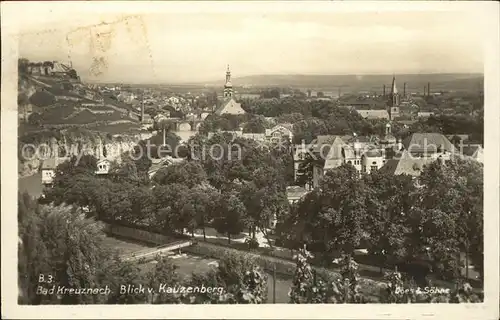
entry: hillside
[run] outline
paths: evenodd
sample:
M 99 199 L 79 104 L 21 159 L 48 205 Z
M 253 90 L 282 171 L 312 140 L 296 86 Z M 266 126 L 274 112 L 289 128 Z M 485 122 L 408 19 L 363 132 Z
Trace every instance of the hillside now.
M 233 85 L 238 86 L 270 87 L 275 86 L 281 87 L 310 88 L 308 89 L 337 90 L 340 86 L 343 92 L 364 91 L 380 91 L 381 93 L 384 83 L 388 89 L 392 81 L 392 75 L 284 75 L 251 75 L 253 76 L 235 77 L 232 79 Z M 483 82 L 483 74 L 396 74 L 397 87 L 402 91 L 403 83 L 407 82 L 407 90 L 418 90 L 423 91 L 423 87 L 429 82 L 431 83 L 431 90 L 453 90 L 457 91 L 466 90 L 478 90 L 478 86 Z M 224 81 L 215 81 L 207 84 L 222 86 Z
M 18 84 L 19 130 L 20 135 L 26 133 L 50 128 L 81 127 L 99 130 L 104 129 L 103 132 L 115 132 L 120 131 L 109 128 L 119 124 L 122 129 L 124 124 L 127 124 L 127 132 L 118 132 L 126 134 L 130 130 L 136 133 L 140 128 L 137 116 L 131 106 L 119 105 L 102 96 L 98 91 L 76 79 L 66 77 L 49 75 L 34 75 L 20 72 Z

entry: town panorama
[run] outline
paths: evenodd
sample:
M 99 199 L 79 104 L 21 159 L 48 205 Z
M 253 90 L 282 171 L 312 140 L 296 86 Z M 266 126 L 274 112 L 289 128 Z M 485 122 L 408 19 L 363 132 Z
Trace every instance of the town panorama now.
M 109 57 L 96 55 L 86 67 L 70 55 L 36 59 L 22 49 L 18 62 L 18 303 L 28 305 L 53 304 L 186 304 L 441 303 L 478 303 L 484 300 L 483 182 L 484 110 L 483 74 L 468 72 L 358 72 L 337 74 L 251 73 L 248 65 L 236 59 L 217 64 L 215 80 L 199 81 L 204 74 L 178 83 L 102 79 Z M 186 80 L 196 68 L 184 72 L 176 66 Z M 383 63 L 394 70 L 388 57 Z M 202 64 L 211 64 L 209 54 Z

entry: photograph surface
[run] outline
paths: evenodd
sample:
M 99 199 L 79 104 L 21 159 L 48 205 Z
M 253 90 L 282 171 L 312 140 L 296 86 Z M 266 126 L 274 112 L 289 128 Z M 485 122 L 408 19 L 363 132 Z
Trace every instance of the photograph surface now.
M 485 132 L 486 85 L 484 30 L 479 10 L 410 10 L 396 6 L 390 10 L 342 10 L 331 5 L 324 10 L 286 10 L 286 5 L 254 5 L 252 10 L 238 9 L 237 4 L 206 2 L 197 9 L 173 5 L 146 12 L 114 9 L 97 15 L 89 11 L 49 10 L 53 4 L 38 4 L 39 16 L 17 30 L 16 83 L 17 161 L 12 151 L 10 171 L 17 165 L 17 203 L 12 203 L 11 217 L 17 204 L 16 240 L 17 278 L 11 276 L 18 306 L 73 305 L 223 305 L 246 304 L 277 305 L 319 304 L 394 305 L 430 304 L 484 307 L 486 298 L 485 231 L 485 172 L 491 145 Z

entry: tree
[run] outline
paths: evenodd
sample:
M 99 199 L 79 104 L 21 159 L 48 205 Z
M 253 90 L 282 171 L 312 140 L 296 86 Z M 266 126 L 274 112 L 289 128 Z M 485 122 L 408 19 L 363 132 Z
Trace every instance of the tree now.
M 367 301 L 359 292 L 358 277 L 358 266 L 351 256 L 346 255 L 340 259 L 341 265 L 341 278 L 329 279 L 323 275 L 319 275 L 311 266 L 309 262 L 314 256 L 308 251 L 304 245 L 294 257 L 297 265 L 292 284 L 289 294 L 291 303 L 363 303 Z
M 180 303 L 184 297 L 185 293 L 177 292 L 180 282 L 180 278 L 176 271 L 178 267 L 174 265 L 171 259 L 163 256 L 157 257 L 155 266 L 146 276 L 149 288 L 153 288 L 155 292 L 151 294 L 150 301 L 154 304 L 159 304 Z
M 455 277 L 461 274 L 460 270 L 461 264 L 460 251 L 467 253 L 466 258 L 472 252 L 476 252 L 482 249 L 483 229 L 483 194 L 482 165 L 473 161 L 455 159 L 451 161 L 446 161 L 444 165 L 437 161 L 425 167 L 420 177 L 419 201 L 415 207 L 421 209 L 414 214 L 421 226 L 419 230 L 420 234 L 427 239 L 425 245 L 429 246 L 434 260 L 438 261 L 438 271 L 445 277 Z M 434 213 L 437 217 L 432 217 L 430 213 Z
M 319 159 L 315 159 L 308 153 L 306 153 L 304 160 L 299 164 L 299 168 L 298 169 L 295 183 L 298 185 L 303 186 L 308 185 L 312 185 L 313 181 L 313 169 L 315 164 L 325 160 Z
M 73 79 L 79 79 L 78 75 L 75 69 L 70 69 L 68 72 L 68 76 Z
M 106 304 L 142 304 L 147 302 L 147 295 L 125 293 L 121 290 L 122 286 L 129 287 L 138 288 L 146 282 L 137 263 L 129 261 L 123 261 L 116 257 L 115 257 L 109 261 L 103 261 L 103 271 L 100 276 L 103 285 L 108 285 L 111 291 L 107 298 Z
M 250 119 L 243 127 L 243 132 L 248 133 L 265 133 L 265 129 L 269 126 L 266 120 L 263 116 L 255 116 Z
M 155 224 L 159 230 L 169 233 L 177 231 L 182 234 L 184 228 L 188 227 L 189 220 L 192 216 L 191 215 L 187 216 L 185 205 L 190 192 L 190 189 L 186 186 L 182 184 L 170 184 L 168 185 L 160 185 L 155 187 L 153 192 L 155 201 L 154 204 L 155 220 Z M 193 212 L 192 210 L 188 212 Z
M 315 289 L 315 276 L 314 271 L 308 262 L 314 256 L 309 252 L 308 252 L 304 246 L 294 257 L 296 261 L 296 269 L 293 277 L 292 286 L 289 293 L 291 303 L 311 303 L 316 301 L 321 302 L 323 301 L 323 293 Z
M 223 194 L 222 197 L 221 210 L 219 214 L 215 216 L 214 222 L 214 226 L 216 230 L 220 233 L 227 234 L 228 238 L 228 244 L 231 240 L 231 235 L 236 235 L 243 231 L 244 224 L 243 223 L 243 218 L 245 215 L 245 207 L 239 198 L 237 192 L 230 192 L 227 194 Z
M 367 188 L 366 209 L 367 207 L 367 232 L 370 234 L 366 238 L 369 245 L 368 249 L 370 253 L 380 258 L 380 263 L 381 273 L 383 267 L 387 260 L 398 261 L 408 255 L 406 248 L 409 229 L 407 222 L 407 218 L 415 201 L 416 189 L 413 181 L 411 177 L 406 175 L 394 175 L 386 172 L 376 171 L 363 177 Z
M 100 275 L 103 262 L 109 258 L 109 252 L 102 247 L 103 235 L 102 226 L 93 220 L 85 218 L 84 214 L 74 207 L 64 206 L 52 206 L 38 205 L 26 195 L 19 197 L 20 201 L 19 212 L 20 226 L 20 249 L 19 270 L 24 270 L 19 275 L 23 302 L 31 304 L 56 303 L 67 304 L 96 303 L 103 302 L 101 295 L 42 295 L 36 294 L 37 290 L 52 288 L 53 285 L 77 289 L 100 286 Z M 45 282 L 40 281 L 40 274 L 44 275 Z
M 120 164 L 112 164 L 112 165 L 109 171 L 108 176 L 112 181 L 117 182 L 127 182 L 133 184 L 139 184 L 140 180 L 136 164 L 135 162 L 129 159 L 127 159 Z
M 267 276 L 258 265 L 254 258 L 244 254 L 226 253 L 220 260 L 217 269 L 204 275 L 194 274 L 189 284 L 200 287 L 205 286 L 224 288 L 226 292 L 217 294 L 210 293 L 200 294 L 196 294 L 191 301 L 195 303 L 217 303 L 230 304 L 237 303 L 256 304 L 265 303 L 267 300 Z
M 316 213 L 319 219 L 323 224 L 323 238 L 326 242 L 328 253 L 337 250 L 351 255 L 360 242 L 365 232 L 364 227 L 366 219 L 366 205 L 364 200 L 366 195 L 366 188 L 363 182 L 358 178 L 358 174 L 354 167 L 347 165 L 343 165 L 327 172 L 323 178 L 320 185 L 321 192 L 319 212 Z
M 28 116 L 28 123 L 35 126 L 39 126 L 42 123 L 43 119 L 42 115 L 40 113 L 34 112 Z
M 180 163 L 175 163 L 166 167 L 161 168 L 153 177 L 153 181 L 159 184 L 165 185 L 170 184 L 178 183 L 179 184 L 184 184 L 190 188 L 201 184 L 207 181 L 207 177 L 205 172 L 202 166 L 199 162 L 195 161 L 184 161 Z
M 28 68 L 30 63 L 28 59 L 23 58 L 19 58 L 18 61 L 18 70 L 19 74 L 27 74 L 28 72 Z
M 194 213 L 195 225 L 198 228 L 202 228 L 203 232 L 204 241 L 206 241 L 206 234 L 205 229 L 207 225 L 212 218 L 216 213 L 219 207 L 220 198 L 220 194 L 216 189 L 209 185 L 200 185 L 191 189 L 189 195 L 189 201 L 192 209 Z

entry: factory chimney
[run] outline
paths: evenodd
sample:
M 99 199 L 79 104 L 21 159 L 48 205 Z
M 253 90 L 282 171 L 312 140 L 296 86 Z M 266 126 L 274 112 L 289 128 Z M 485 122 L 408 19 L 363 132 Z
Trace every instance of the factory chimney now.
M 141 117 L 140 121 L 143 122 L 144 122 L 144 104 L 145 103 L 141 102 Z
M 383 96 L 385 99 L 386 95 L 386 87 L 384 83 L 383 88 Z
M 404 83 L 403 92 L 403 97 L 406 97 L 406 82 Z
M 427 91 L 428 96 L 430 96 L 430 82 L 428 82 Z

